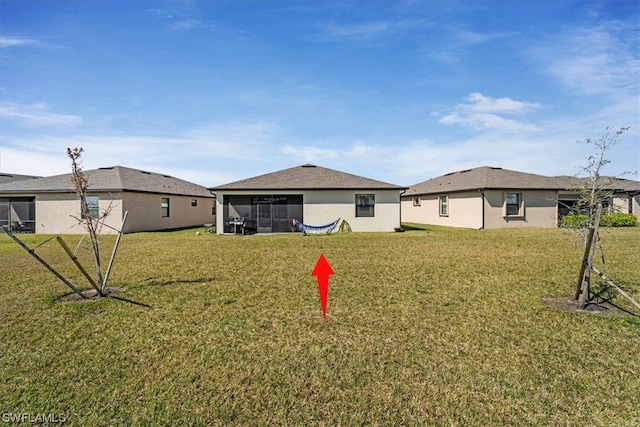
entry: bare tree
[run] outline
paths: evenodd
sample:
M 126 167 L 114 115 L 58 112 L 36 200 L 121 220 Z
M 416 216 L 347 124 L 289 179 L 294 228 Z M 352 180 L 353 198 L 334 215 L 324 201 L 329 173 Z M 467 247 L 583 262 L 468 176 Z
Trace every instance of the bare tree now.
M 610 149 L 617 144 L 622 134 L 630 128 L 624 127 L 613 133 L 608 127 L 603 136 L 595 140 L 589 138 L 581 142 L 595 146 L 595 152 L 586 158 L 587 162 L 584 166 L 580 168 L 581 175 L 587 175 L 579 181 L 577 188 L 579 192 L 579 198 L 574 208 L 574 213 L 581 214 L 586 214 L 587 218 L 580 230 L 585 249 L 582 262 L 575 295 L 579 308 L 583 309 L 600 295 L 607 294 L 613 296 L 616 291 L 633 303 L 636 307 L 640 308 L 638 304 L 603 273 L 593 266 L 594 253 L 597 247 L 600 251 L 602 261 L 604 265 L 604 253 L 599 234 L 600 221 L 604 204 L 609 202 L 615 192 L 619 178 L 603 175 L 603 169 L 611 162 L 605 157 Z M 594 293 L 591 281 L 591 272 L 595 272 L 604 281 L 600 283 L 600 289 Z M 626 171 L 623 175 L 629 174 Z
M 28 253 L 70 288 L 83 299 L 88 299 L 87 295 L 72 283 L 45 260 L 36 253 L 35 249 L 40 246 L 55 238 L 76 266 L 101 297 L 107 296 L 106 287 L 109 275 L 123 231 L 128 212 L 125 212 L 122 221 L 122 225 L 119 231 L 115 229 L 118 233 L 105 274 L 102 274 L 100 249 L 100 241 L 98 236 L 106 218 L 110 215 L 113 206 L 111 202 L 102 212 L 97 206 L 97 211 L 90 208 L 87 199 L 87 193 L 89 186 L 89 182 L 80 165 L 80 159 L 83 148 L 67 148 L 67 154 L 72 162 L 72 171 L 71 180 L 75 191 L 80 198 L 81 211 L 79 216 L 71 216 L 84 226 L 90 237 L 94 263 L 94 278 L 90 275 L 82 265 L 74 253 L 59 234 L 48 239 L 34 248 L 30 248 L 13 234 L 9 228 L 0 227 L 8 235 Z
M 79 222 L 83 224 L 90 237 L 93 255 L 94 265 L 94 273 L 95 281 L 91 283 L 102 297 L 104 295 L 106 284 L 102 273 L 100 251 L 100 244 L 98 236 L 105 220 L 111 212 L 112 208 L 111 204 L 101 212 L 99 208 L 96 217 L 90 209 L 87 200 L 87 191 L 89 187 L 89 181 L 87 177 L 84 173 L 81 166 L 81 155 L 84 150 L 76 147 L 76 148 L 67 148 L 67 154 L 72 163 L 72 172 L 71 179 L 74 189 L 80 200 L 81 213 L 79 217 L 75 217 Z
M 611 148 L 617 144 L 620 138 L 625 132 L 629 130 L 629 127 L 622 127 L 613 134 L 611 128 L 606 128 L 605 133 L 599 138 L 594 140 L 590 138 L 578 142 L 595 146 L 595 152 L 586 158 L 586 164 L 579 169 L 579 175 L 587 175 L 578 186 L 580 196 L 575 207 L 576 213 L 580 213 L 587 214 L 588 220 L 586 226 L 593 225 L 595 219 L 597 207 L 601 206 L 611 198 L 615 191 L 615 185 L 618 177 L 603 175 L 603 169 L 611 162 L 606 157 Z M 630 172 L 624 172 L 620 175 L 626 175 Z

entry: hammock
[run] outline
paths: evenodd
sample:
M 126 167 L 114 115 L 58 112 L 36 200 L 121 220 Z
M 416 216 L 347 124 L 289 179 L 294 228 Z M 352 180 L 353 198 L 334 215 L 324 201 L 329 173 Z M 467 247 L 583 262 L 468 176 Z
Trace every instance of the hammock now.
M 316 226 L 305 224 L 295 219 L 292 220 L 293 225 L 299 227 L 297 228 L 305 234 L 330 234 L 335 228 L 340 221 L 340 218 L 339 218 L 332 223 L 320 226 Z

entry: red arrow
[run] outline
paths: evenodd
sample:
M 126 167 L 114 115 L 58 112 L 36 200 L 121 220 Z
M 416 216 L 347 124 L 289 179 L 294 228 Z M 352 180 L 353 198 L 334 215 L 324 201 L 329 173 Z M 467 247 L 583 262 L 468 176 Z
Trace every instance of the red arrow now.
M 327 261 L 324 255 L 321 254 L 311 274 L 313 276 L 317 276 L 319 294 L 322 310 L 323 318 L 327 319 L 326 318 L 326 310 L 328 293 L 329 285 L 329 276 L 335 274 L 333 270 Z

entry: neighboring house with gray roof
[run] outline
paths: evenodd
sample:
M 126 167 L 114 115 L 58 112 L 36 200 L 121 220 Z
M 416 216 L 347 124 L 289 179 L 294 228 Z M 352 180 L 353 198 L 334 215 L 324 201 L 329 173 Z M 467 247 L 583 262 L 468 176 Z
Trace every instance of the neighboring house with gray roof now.
M 567 213 L 579 196 L 577 189 L 584 183 L 584 178 L 574 178 L 566 176 L 551 177 L 504 169 L 497 167 L 484 166 L 450 173 L 411 186 L 402 197 L 402 222 L 483 229 L 518 227 L 556 227 L 559 218 Z M 637 216 L 640 211 L 640 182 L 618 179 L 611 182 L 614 196 L 608 203 L 623 212 L 634 212 Z
M 0 173 L 0 184 L 28 179 L 39 178 L 39 176 L 24 175 L 14 174 L 4 173 Z
M 303 165 L 211 188 L 210 191 L 215 192 L 218 214 L 216 228 L 218 233 L 235 231 L 229 225 L 225 226 L 225 221 L 229 218 L 241 217 L 259 233 L 284 232 L 297 231 L 292 224 L 293 219 L 312 225 L 322 225 L 330 223 L 340 218 L 347 221 L 354 232 L 371 231 L 390 232 L 400 225 L 400 194 L 407 188 L 399 186 L 326 168 L 310 164 Z
M 205 187 L 167 175 L 118 166 L 83 171 L 89 183 L 87 198 L 91 214 L 97 216 L 110 207 L 110 213 L 101 232 L 107 234 L 114 233 L 120 228 L 124 212 L 128 211 L 124 233 L 170 229 L 214 223 L 215 198 Z M 54 176 L 10 181 L 0 184 L 0 225 L 9 226 L 16 231 L 50 234 L 65 233 L 84 233 L 83 227 L 76 226 L 80 210 L 79 198 L 74 191 L 70 173 Z

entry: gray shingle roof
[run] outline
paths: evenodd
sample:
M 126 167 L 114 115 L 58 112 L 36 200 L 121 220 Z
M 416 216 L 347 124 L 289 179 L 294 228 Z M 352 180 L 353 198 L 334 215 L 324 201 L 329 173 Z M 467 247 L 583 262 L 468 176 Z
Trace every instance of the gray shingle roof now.
M 309 164 L 303 165 L 230 183 L 212 188 L 209 190 L 312 190 L 345 189 L 391 189 L 402 190 L 406 188 L 384 182 L 342 172 Z
M 640 192 L 640 182 L 628 179 L 611 177 L 605 176 L 601 176 L 598 185 L 602 186 L 602 188 L 606 188 L 617 191 L 633 193 Z M 552 177 L 565 184 L 565 189 L 573 189 L 586 187 L 588 189 L 591 183 L 590 178 L 582 177 L 560 176 Z
M 585 178 L 578 178 L 567 176 L 557 176 L 553 177 L 533 174 L 494 167 L 485 166 L 449 173 L 411 186 L 403 196 L 410 196 L 473 190 L 492 189 L 533 189 L 562 190 L 579 187 L 584 182 Z M 625 191 L 640 191 L 640 182 L 616 178 L 614 188 Z
M 209 197 L 214 197 L 205 187 L 167 175 L 150 172 L 119 166 L 110 167 L 84 171 L 88 180 L 90 192 L 118 192 L 123 191 Z M 32 193 L 55 192 L 73 192 L 73 187 L 71 181 L 71 173 L 61 175 L 16 181 L 0 184 L 0 193 Z
M 24 175 L 13 174 L 5 173 L 0 173 L 0 184 L 28 179 L 39 178 L 38 176 Z
M 551 177 L 521 172 L 495 167 L 484 166 L 476 168 L 449 173 L 411 186 L 404 196 L 483 189 L 566 189 L 565 183 Z

